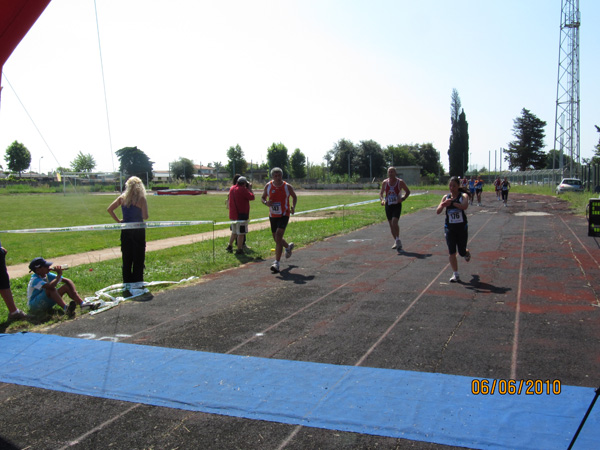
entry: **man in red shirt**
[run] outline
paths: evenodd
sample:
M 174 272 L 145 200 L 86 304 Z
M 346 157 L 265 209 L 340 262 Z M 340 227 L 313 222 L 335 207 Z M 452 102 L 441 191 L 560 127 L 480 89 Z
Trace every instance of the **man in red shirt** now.
M 276 167 L 271 170 L 272 181 L 268 182 L 264 189 L 262 197 L 262 203 L 269 207 L 269 216 L 271 225 L 271 229 L 276 246 L 275 251 L 276 255 L 276 259 L 270 268 L 273 273 L 280 273 L 280 260 L 284 248 L 286 249 L 285 254 L 286 258 L 290 258 L 295 243 L 287 243 L 283 237 L 289 220 L 290 214 L 294 214 L 297 201 L 297 197 L 292 186 L 283 180 L 283 172 L 281 168 Z M 291 196 L 292 204 L 290 205 L 289 200 Z
M 254 200 L 255 196 L 252 190 L 252 185 L 242 176 L 237 179 L 237 184 L 230 188 L 229 197 L 229 219 L 238 222 L 232 225 L 232 234 L 237 235 L 237 247 L 236 254 L 243 254 L 243 248 L 244 238 L 248 230 L 248 225 L 250 206 L 249 202 Z

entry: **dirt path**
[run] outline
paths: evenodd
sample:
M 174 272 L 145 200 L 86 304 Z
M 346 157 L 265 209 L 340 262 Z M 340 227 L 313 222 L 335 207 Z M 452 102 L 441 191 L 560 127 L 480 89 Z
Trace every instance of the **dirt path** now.
M 146 251 L 148 252 L 161 250 L 177 246 L 185 245 L 215 238 L 228 237 L 231 232 L 227 229 L 220 229 L 213 232 L 208 232 L 196 234 L 181 236 L 159 240 L 149 241 L 146 244 Z M 62 264 L 67 264 L 72 267 L 80 265 L 99 262 L 114 259 L 121 258 L 121 252 L 120 247 L 113 247 L 100 250 L 77 254 L 60 256 L 55 259 Z M 28 262 L 16 265 L 8 266 L 8 271 L 11 278 L 17 278 L 29 274 Z M 251 224 L 251 229 L 255 231 L 264 229 L 270 227 L 270 222 L 266 221 L 255 222 Z M 297 221 L 314 220 L 319 218 L 313 217 L 298 216 L 300 217 L 292 217 L 291 221 Z

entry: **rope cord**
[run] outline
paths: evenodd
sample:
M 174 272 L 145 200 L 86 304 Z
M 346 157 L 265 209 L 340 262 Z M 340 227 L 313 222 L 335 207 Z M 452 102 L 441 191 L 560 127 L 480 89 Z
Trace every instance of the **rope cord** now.
M 61 165 L 60 163 L 52 151 L 50 146 L 44 137 L 36 123 L 30 114 L 14 88 L 10 82 L 5 72 L 3 72 L 3 77 L 6 81 L 20 104 L 28 117 L 52 156 L 59 167 Z
M 98 46 L 103 86 L 104 97 L 105 103 L 106 117 L 108 133 L 109 143 L 109 151 L 110 151 L 112 167 L 114 173 L 115 169 L 113 151 L 111 130 L 109 116 L 109 112 L 107 96 L 106 85 L 104 71 L 101 44 L 98 15 L 96 0 L 94 0 L 94 4 L 95 16 L 96 20 L 97 32 Z

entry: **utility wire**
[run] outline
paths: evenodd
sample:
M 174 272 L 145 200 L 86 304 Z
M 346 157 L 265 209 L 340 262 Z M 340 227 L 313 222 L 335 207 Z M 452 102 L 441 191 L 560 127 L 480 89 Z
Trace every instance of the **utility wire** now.
M 105 78 L 103 64 L 103 59 L 102 55 L 100 34 L 98 16 L 97 9 L 96 0 L 94 0 L 94 5 L 97 30 L 98 45 L 100 61 L 102 79 L 103 83 L 105 105 L 108 134 L 111 159 L 113 172 L 115 171 L 114 159 L 113 154 L 112 147 L 113 149 L 112 142 L 111 129 L 110 125 L 108 103 L 107 98 Z
M 52 156 L 56 162 L 58 166 L 62 166 L 58 160 L 52 151 L 52 150 L 43 135 L 25 106 L 16 92 L 14 88 L 10 82 L 5 72 L 3 72 L 3 77 L 6 81 L 20 104 L 36 130 Z

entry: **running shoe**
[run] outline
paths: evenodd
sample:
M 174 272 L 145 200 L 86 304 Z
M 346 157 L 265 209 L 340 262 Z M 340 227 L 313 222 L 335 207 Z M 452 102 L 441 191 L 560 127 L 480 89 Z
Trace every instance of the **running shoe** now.
M 471 260 L 471 256 L 470 251 L 467 250 L 465 255 L 464 258 L 466 262 L 469 262 Z
M 457 274 L 453 274 L 453 275 L 450 279 L 449 281 L 452 283 L 456 283 L 460 282 L 460 279 L 458 275 Z
M 229 245 L 226 247 L 226 251 L 230 253 L 232 253 L 233 250 L 231 245 Z
M 286 259 L 292 256 L 292 251 L 294 247 L 294 243 L 289 243 L 288 248 L 286 248 L 285 253 L 285 255 Z
M 393 246 L 390 248 L 394 249 L 397 249 L 397 242 L 395 242 Z
M 396 248 L 398 252 L 401 252 L 403 248 L 402 244 L 400 239 L 399 238 L 396 242 Z
M 65 314 L 70 318 L 74 317 L 76 313 L 76 309 L 77 303 L 73 300 L 69 303 L 68 307 L 66 304 L 65 309 Z
M 271 265 L 270 269 L 272 273 L 279 273 L 280 271 L 279 263 L 280 262 L 276 261 Z

